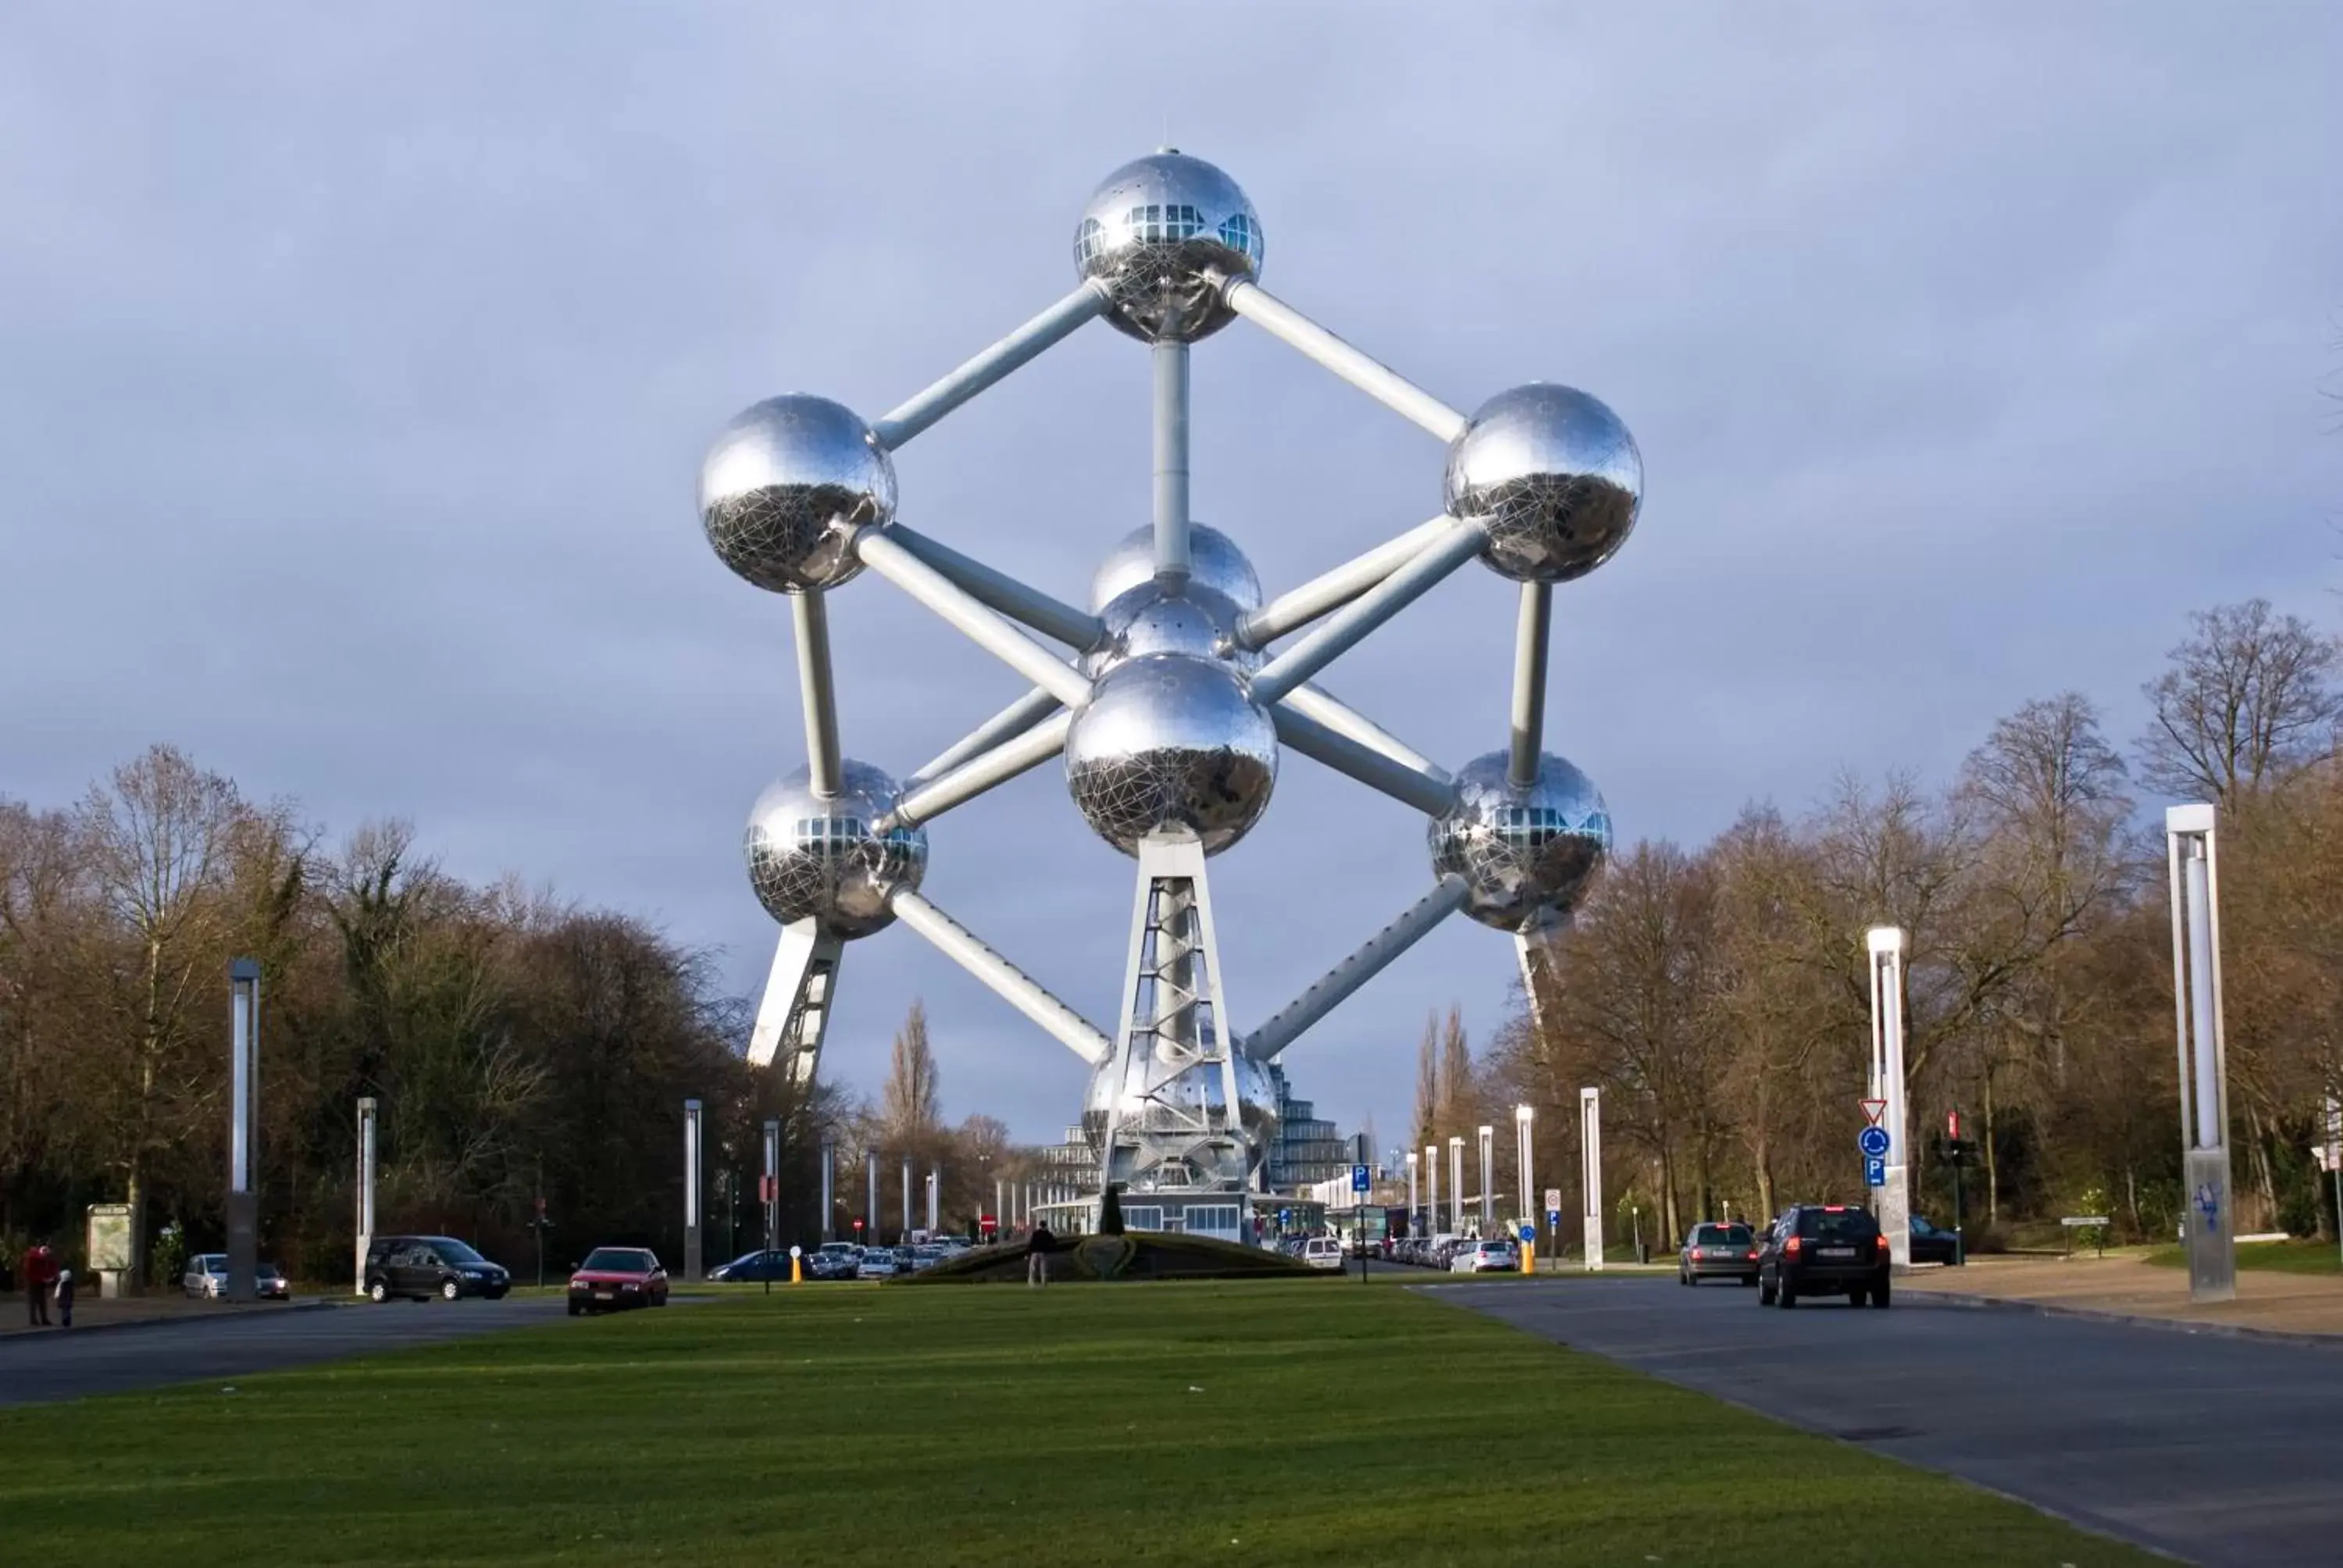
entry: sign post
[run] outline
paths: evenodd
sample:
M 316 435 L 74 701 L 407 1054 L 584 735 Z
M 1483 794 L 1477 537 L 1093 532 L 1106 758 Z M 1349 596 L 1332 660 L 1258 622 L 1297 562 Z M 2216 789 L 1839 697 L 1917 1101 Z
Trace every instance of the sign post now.
M 2166 812 L 2173 939 L 2180 1111 L 2183 1134 L 2187 1248 L 2192 1302 L 2227 1302 L 2235 1298 L 2235 1267 L 2225 1050 L 2217 916 L 2217 871 L 2215 806 L 2202 803 L 2169 807 Z
M 2325 1100 L 2323 1123 L 2327 1140 L 2319 1151 L 2321 1166 L 2332 1176 L 2337 1207 L 2337 1230 L 2339 1251 L 2343 1251 L 2343 1104 L 2331 1095 Z
M 1871 1100 L 1880 1102 L 1878 1113 L 1869 1119 L 1886 1132 L 1889 1146 L 1880 1158 L 1880 1178 L 1875 1183 L 1875 1210 L 1881 1231 L 1889 1242 L 1891 1270 L 1900 1274 L 1910 1267 L 1909 1164 L 1905 1081 L 1906 1060 L 1905 959 L 1908 938 L 1901 927 L 1881 926 L 1867 932 L 1872 1029 Z
M 1586 1271 L 1601 1271 L 1604 1266 L 1604 1231 L 1600 1101 L 1600 1087 L 1582 1088 L 1582 1189 L 1583 1231 Z
M 1351 1168 L 1351 1183 L 1354 1197 L 1354 1234 L 1361 1264 L 1361 1278 L 1363 1285 L 1367 1282 L 1368 1267 L 1364 1220 L 1364 1207 L 1370 1186 L 1370 1168 L 1363 1163 L 1354 1163 Z
M 1956 1109 L 1948 1112 L 1946 1155 L 1953 1171 L 1955 1192 L 1955 1245 L 1954 1266 L 1965 1266 L 1965 1196 L 1964 1177 L 1969 1151 L 1968 1145 L 1962 1141 L 1960 1112 Z

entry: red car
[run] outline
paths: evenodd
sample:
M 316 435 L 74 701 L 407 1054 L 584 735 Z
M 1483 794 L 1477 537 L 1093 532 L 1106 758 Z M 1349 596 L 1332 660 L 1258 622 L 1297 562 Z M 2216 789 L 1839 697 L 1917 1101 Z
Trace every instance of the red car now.
M 568 1308 L 569 1314 L 647 1306 L 665 1306 L 669 1294 L 669 1277 L 653 1252 L 646 1249 L 603 1247 L 595 1249 L 568 1280 Z

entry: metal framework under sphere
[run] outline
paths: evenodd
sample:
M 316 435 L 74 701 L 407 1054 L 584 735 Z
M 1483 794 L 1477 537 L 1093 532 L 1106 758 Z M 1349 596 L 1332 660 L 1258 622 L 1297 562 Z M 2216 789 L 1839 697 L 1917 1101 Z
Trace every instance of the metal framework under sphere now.
M 809 760 L 759 798 L 745 840 L 751 885 L 784 931 L 750 1044 L 751 1060 L 812 1077 L 844 945 L 900 920 L 1073 1050 L 1092 1070 L 1081 1116 L 1104 1181 L 1126 1186 L 1134 1201 L 1186 1205 L 1184 1229 L 1242 1236 L 1278 1121 L 1271 1066 L 1304 1030 L 1456 910 L 1515 936 L 1526 973 L 1534 941 L 1568 920 L 1609 854 L 1610 815 L 1591 780 L 1542 746 L 1552 590 L 1608 561 L 1629 538 L 1641 508 L 1642 458 L 1624 423 L 1594 397 L 1537 381 L 1496 393 L 1468 417 L 1262 289 L 1262 226 L 1245 193 L 1217 167 L 1168 148 L 1116 169 L 1088 198 L 1072 236 L 1078 286 L 1037 317 L 875 422 L 808 394 L 769 398 L 735 418 L 707 457 L 699 495 L 702 525 L 719 557 L 750 583 L 788 596 L 795 623 Z M 899 522 L 893 450 L 1097 317 L 1149 346 L 1154 392 L 1152 521 L 1111 544 L 1079 608 Z M 1190 347 L 1242 317 L 1442 440 L 1441 514 L 1273 598 L 1232 538 L 1188 515 Z M 1265 815 L 1287 749 L 1329 767 L 1424 814 L 1433 883 L 1425 895 L 1277 1013 L 1242 1037 L 1231 1028 L 1204 862 L 1239 842 Z M 1084 1020 L 923 896 L 929 821 L 1056 757 L 1071 801 L 1094 832 L 1139 861 L 1131 946 L 1114 1031 Z M 1473 558 L 1520 584 L 1509 746 L 1449 773 L 1312 682 L 1327 665 Z M 831 674 L 827 597 L 867 568 L 929 608 L 1031 683 L 1031 689 L 901 781 L 840 754 Z

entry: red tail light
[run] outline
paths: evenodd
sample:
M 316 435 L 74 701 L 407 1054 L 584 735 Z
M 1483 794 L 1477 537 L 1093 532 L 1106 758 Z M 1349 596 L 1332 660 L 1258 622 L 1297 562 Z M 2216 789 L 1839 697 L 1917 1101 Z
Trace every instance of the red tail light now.
M 1746 1252 L 1746 1258 L 1750 1261 L 1755 1261 L 1758 1259 L 1759 1254 L 1756 1251 L 1753 1250 Z
M 1890 1245 L 1887 1238 L 1884 1234 L 1875 1238 L 1876 1249 L 1879 1252 L 1885 1253 L 1890 1251 Z
M 1792 1255 L 1797 1255 L 1802 1251 L 1802 1237 L 1793 1236 L 1786 1241 L 1785 1247 L 1785 1253 Z

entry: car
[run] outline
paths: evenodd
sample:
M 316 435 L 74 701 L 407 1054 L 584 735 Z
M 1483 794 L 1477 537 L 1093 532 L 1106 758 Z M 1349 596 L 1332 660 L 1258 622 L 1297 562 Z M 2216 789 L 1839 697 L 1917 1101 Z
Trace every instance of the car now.
M 1300 1255 L 1302 1261 L 1310 1267 L 1322 1270 L 1339 1271 L 1344 1266 L 1343 1246 L 1340 1240 L 1332 1236 L 1321 1236 L 1306 1239 Z
M 1910 1256 L 1913 1262 L 1931 1262 L 1952 1265 L 1960 1261 L 1960 1241 L 1956 1232 L 1942 1230 L 1918 1215 L 1910 1217 Z
M 460 1240 L 447 1236 L 385 1235 L 371 1240 L 363 1277 L 365 1292 L 377 1303 L 399 1296 L 423 1301 L 436 1296 L 451 1302 L 468 1295 L 500 1300 L 510 1290 L 510 1274 Z
M 912 1248 L 912 1271 L 921 1271 L 944 1261 L 950 1254 L 944 1247 L 936 1243 L 923 1243 Z
M 1694 1224 L 1679 1253 L 1679 1283 L 1692 1287 L 1704 1279 L 1716 1277 L 1735 1279 L 1745 1286 L 1756 1283 L 1758 1269 L 1758 1241 L 1749 1227 L 1745 1223 L 1707 1221 Z
M 1519 1259 L 1513 1242 L 1501 1240 L 1480 1240 L 1463 1242 L 1453 1255 L 1448 1267 L 1452 1273 L 1475 1273 L 1493 1271 L 1519 1271 Z
M 1760 1304 L 1793 1308 L 1802 1298 L 1824 1294 L 1845 1294 L 1854 1305 L 1890 1306 L 1891 1294 L 1888 1243 L 1870 1212 L 1859 1207 L 1833 1204 L 1802 1204 L 1787 1209 L 1775 1221 L 1759 1249 L 1758 1300 Z
M 568 1283 L 568 1311 L 573 1316 L 602 1311 L 667 1305 L 669 1281 L 655 1254 L 648 1249 L 607 1246 L 595 1248 L 572 1274 Z
M 760 1250 L 739 1256 L 709 1271 L 707 1278 L 713 1282 L 751 1282 L 762 1281 L 788 1281 L 790 1277 L 790 1259 L 786 1250 Z
M 805 1277 L 815 1280 L 850 1280 L 857 1277 L 859 1262 L 862 1249 L 853 1243 L 834 1241 L 823 1244 L 806 1257 Z
M 867 1280 L 894 1278 L 900 1272 L 909 1271 L 899 1269 L 895 1254 L 892 1250 L 880 1247 L 870 1247 L 863 1250 L 858 1263 L 856 1278 Z

